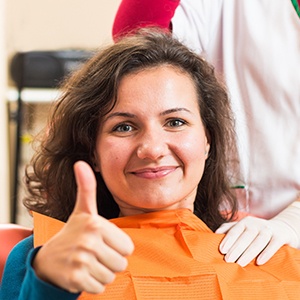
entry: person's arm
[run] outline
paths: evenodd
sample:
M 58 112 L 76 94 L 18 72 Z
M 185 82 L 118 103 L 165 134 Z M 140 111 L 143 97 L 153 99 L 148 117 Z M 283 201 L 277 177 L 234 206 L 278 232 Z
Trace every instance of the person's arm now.
M 11 253 L 4 271 L 4 277 L 1 288 L 1 299 L 24 299 L 28 300 L 43 299 L 47 300 L 54 299 L 77 299 L 79 293 L 83 291 L 94 294 L 104 292 L 105 285 L 115 280 L 115 273 L 125 270 L 127 266 L 127 256 L 133 252 L 134 246 L 130 238 L 125 232 L 109 221 L 98 215 L 96 197 L 96 181 L 93 171 L 87 163 L 78 162 L 73 165 L 77 184 L 77 196 L 74 210 L 61 230 L 39 248 L 33 249 L 32 236 L 30 241 L 25 244 L 18 244 Z
M 74 300 L 79 297 L 80 293 L 72 293 L 64 290 L 60 288 L 46 282 L 38 278 L 32 266 L 32 263 L 36 254 L 37 254 L 39 249 L 34 249 L 29 255 L 27 261 L 27 271 L 21 289 L 19 299 L 24 299 L 33 300 L 38 299 L 51 300 L 57 299 Z
M 79 294 L 72 294 L 40 280 L 36 275 L 32 267 L 32 262 L 39 249 L 33 249 L 33 237 L 31 236 L 17 244 L 11 252 L 7 260 L 7 261 L 2 279 L 0 293 L 0 299 L 7 300 L 24 299 L 28 300 L 45 299 L 43 300 L 59 299 L 74 300 L 78 298 Z
M 157 26 L 166 29 L 171 29 L 171 20 L 174 15 L 176 9 L 179 4 L 180 0 L 122 0 L 119 7 L 117 12 L 115 18 L 112 31 L 114 39 L 116 39 L 127 33 L 140 27 L 153 26 Z
M 225 254 L 225 260 L 228 262 L 236 262 L 243 266 L 247 265 L 251 261 L 256 257 L 256 263 L 260 265 L 265 263 L 284 245 L 288 245 L 300 249 L 300 203 L 299 199 L 293 203 L 273 218 L 269 220 L 262 219 L 254 217 L 246 217 L 240 221 L 223 224 L 215 233 L 227 233 L 220 245 L 220 249 L 221 253 Z

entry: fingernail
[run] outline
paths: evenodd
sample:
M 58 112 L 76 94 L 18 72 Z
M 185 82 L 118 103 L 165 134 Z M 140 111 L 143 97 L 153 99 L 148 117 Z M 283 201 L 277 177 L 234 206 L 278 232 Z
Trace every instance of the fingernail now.
M 229 263 L 232 263 L 236 261 L 231 260 L 230 256 L 225 255 L 225 261 Z
M 241 267 L 245 267 L 248 263 L 248 262 L 241 260 L 243 261 L 237 261 L 237 265 L 238 263 Z
M 258 257 L 256 260 L 256 264 L 259 265 L 263 265 L 265 263 L 265 259 L 262 257 Z
M 229 250 L 226 244 L 226 242 L 222 242 L 220 245 L 220 250 L 222 254 L 226 254 L 228 251 Z
M 219 250 L 222 254 L 226 254 L 226 252 L 224 250 L 224 245 L 220 244 L 219 249 Z

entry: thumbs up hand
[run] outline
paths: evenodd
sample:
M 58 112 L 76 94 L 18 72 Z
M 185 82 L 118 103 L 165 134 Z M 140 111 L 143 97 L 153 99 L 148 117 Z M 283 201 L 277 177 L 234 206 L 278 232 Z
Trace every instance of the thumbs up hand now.
M 115 277 L 115 273 L 123 271 L 127 266 L 127 261 L 126 256 L 131 254 L 134 248 L 133 244 L 129 236 L 116 226 L 104 218 L 98 215 L 96 199 L 96 180 L 90 166 L 81 161 L 74 164 L 74 170 L 78 189 L 75 207 L 68 221 L 60 232 L 43 245 L 37 254 L 33 262 L 33 267 L 38 277 L 43 280 L 64 289 L 74 293 L 84 291 L 91 293 L 100 293 L 104 291 L 105 285 L 112 282 Z

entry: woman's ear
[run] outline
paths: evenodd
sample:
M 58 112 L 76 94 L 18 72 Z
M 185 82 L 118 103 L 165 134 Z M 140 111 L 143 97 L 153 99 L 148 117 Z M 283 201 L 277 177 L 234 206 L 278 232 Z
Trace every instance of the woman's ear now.
M 207 158 L 209 154 L 210 146 L 210 137 L 208 133 L 206 131 L 206 138 L 205 153 L 205 158 Z
M 97 164 L 95 163 L 93 163 L 93 168 L 95 172 L 100 172 L 100 170 Z
M 95 155 L 94 153 L 94 157 L 92 159 L 92 166 L 94 171 L 96 172 L 100 172 L 100 169 L 98 160 Z
M 208 142 L 205 148 L 205 157 L 207 158 L 209 154 L 210 146 L 210 145 Z

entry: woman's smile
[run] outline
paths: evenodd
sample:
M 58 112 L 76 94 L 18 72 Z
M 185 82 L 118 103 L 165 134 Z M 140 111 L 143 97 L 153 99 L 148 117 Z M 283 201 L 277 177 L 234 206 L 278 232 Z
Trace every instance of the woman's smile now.
M 147 168 L 140 169 L 130 172 L 130 173 L 140 178 L 147 179 L 159 179 L 163 178 L 177 170 L 177 167 L 169 166 L 161 166 L 163 167 Z

